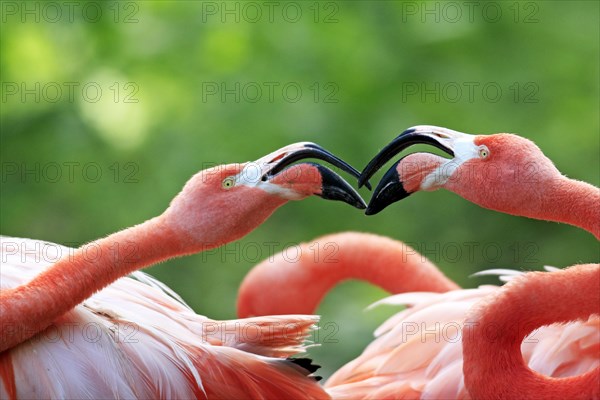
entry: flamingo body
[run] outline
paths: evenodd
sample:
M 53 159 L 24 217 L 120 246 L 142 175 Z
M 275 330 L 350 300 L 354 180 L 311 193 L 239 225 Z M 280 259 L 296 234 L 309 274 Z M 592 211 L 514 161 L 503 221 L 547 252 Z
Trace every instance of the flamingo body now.
M 357 398 L 374 399 L 378 398 L 467 399 L 472 398 L 464 385 L 463 364 L 463 345 L 462 332 L 470 310 L 480 302 L 491 296 L 501 293 L 504 288 L 491 285 L 486 285 L 473 289 L 463 289 L 440 293 L 412 292 L 399 294 L 379 301 L 376 305 L 404 306 L 409 307 L 391 317 L 375 331 L 376 339 L 354 360 L 344 366 L 329 379 L 325 386 L 333 398 Z M 595 315 L 584 321 L 576 321 L 565 324 L 555 323 L 538 329 L 525 338 L 520 347 L 524 362 L 531 370 L 550 377 L 568 377 L 596 371 L 600 364 L 600 319 Z M 512 270 L 513 279 L 518 276 L 524 279 L 529 275 Z M 502 335 L 491 326 L 489 335 Z M 487 385 L 481 381 L 482 387 Z
M 52 325 L 25 342 L 0 354 L 0 398 L 278 398 L 284 392 L 296 397 L 327 398 L 314 380 L 306 377 L 307 371 L 284 358 L 304 351 L 303 343 L 318 318 L 313 316 L 285 316 L 226 321 L 215 321 L 195 313 L 167 287 L 142 272 L 135 272 L 129 277 L 120 278 L 56 320 Z M 52 265 L 51 261 L 73 252 L 68 247 L 27 239 L 2 237 L 0 255 L 2 259 L 1 290 L 25 284 Z

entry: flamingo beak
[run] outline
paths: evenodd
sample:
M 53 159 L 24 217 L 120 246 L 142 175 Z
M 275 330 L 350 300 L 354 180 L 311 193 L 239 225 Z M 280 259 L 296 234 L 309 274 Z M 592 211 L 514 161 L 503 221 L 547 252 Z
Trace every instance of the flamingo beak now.
M 406 191 L 398 173 L 397 168 L 401 160 L 398 160 L 385 174 L 380 181 L 373 195 L 365 212 L 366 215 L 373 215 L 378 213 L 384 209 L 389 205 L 393 203 L 401 200 L 409 196 L 411 192 Z
M 325 161 L 336 167 L 337 167 L 358 179 L 361 173 L 344 161 L 318 145 L 310 142 L 303 142 L 287 146 L 274 152 L 269 155 L 258 160 L 257 163 L 262 164 L 262 173 L 261 181 L 265 182 L 270 181 L 298 161 L 306 159 L 316 159 Z M 318 195 L 325 199 L 342 201 L 359 209 L 366 209 L 366 204 L 359 194 L 343 179 L 336 173 L 330 169 L 322 165 L 313 163 L 300 163 L 315 167 L 321 177 L 321 189 Z M 369 183 L 365 181 L 365 185 L 369 189 L 372 189 Z
M 364 169 L 358 181 L 359 188 L 366 182 L 386 163 L 393 157 L 410 146 L 417 144 L 428 144 L 438 148 L 450 155 L 454 157 L 456 148 L 457 141 L 472 136 L 463 133 L 440 127 L 432 126 L 415 126 L 404 131 L 377 154 L 368 164 Z M 368 215 L 373 215 L 379 212 L 391 204 L 405 198 L 411 194 L 405 190 L 398 173 L 397 168 L 402 159 L 391 167 L 380 181 L 365 212 Z

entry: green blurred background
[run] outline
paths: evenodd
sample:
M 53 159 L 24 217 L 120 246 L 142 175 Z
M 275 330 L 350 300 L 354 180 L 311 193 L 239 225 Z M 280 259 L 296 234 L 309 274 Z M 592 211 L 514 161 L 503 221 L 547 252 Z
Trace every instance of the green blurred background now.
M 298 141 L 315 141 L 361 169 L 378 150 L 405 128 L 419 124 L 439 125 L 470 133 L 514 132 L 534 140 L 565 175 L 600 185 L 599 86 L 599 2 L 584 1 L 504 2 L 272 2 L 108 2 L 58 2 L 56 10 L 42 2 L 2 2 L 1 76 L 2 83 L 1 140 L 2 173 L 1 234 L 35 238 L 76 246 L 159 214 L 191 175 L 209 165 L 253 160 L 281 146 Z M 582 262 L 598 262 L 600 248 L 593 236 L 574 227 L 510 216 L 479 208 L 449 192 L 419 193 L 371 218 L 344 204 L 313 198 L 286 205 L 246 238 L 217 252 L 169 261 L 147 270 L 178 292 L 197 312 L 218 319 L 234 318 L 237 287 L 248 270 L 269 254 L 267 242 L 276 242 L 275 251 L 335 231 L 356 230 L 378 233 L 415 244 L 459 284 L 469 287 L 492 281 L 468 276 L 484 268 L 538 269 L 547 264 L 562 267 Z M 309 352 L 323 367 L 325 376 L 361 352 L 376 326 L 395 310 L 386 308 L 363 312 L 366 306 L 386 295 L 383 291 L 360 282 L 346 282 L 334 289 L 319 309 L 328 342 Z M 361 193 L 368 202 L 371 193 L 363 189 Z M 476 242 L 473 258 L 467 250 Z

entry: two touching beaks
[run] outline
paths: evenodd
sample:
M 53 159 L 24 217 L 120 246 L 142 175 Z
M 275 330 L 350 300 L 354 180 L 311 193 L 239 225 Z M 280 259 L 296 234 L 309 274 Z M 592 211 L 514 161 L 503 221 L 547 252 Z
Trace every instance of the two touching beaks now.
M 454 158 L 456 144 L 461 141 L 473 136 L 441 127 L 421 125 L 409 128 L 400 134 L 380 151 L 367 165 L 361 173 L 347 163 L 314 143 L 303 143 L 303 149 L 285 157 L 268 174 L 273 175 L 281 171 L 295 161 L 306 158 L 316 158 L 326 161 L 350 174 L 358 179 L 358 188 L 365 186 L 370 190 L 369 179 L 392 158 L 409 147 L 418 144 L 426 144 L 436 147 Z M 366 215 L 373 215 L 383 210 L 389 205 L 410 195 L 412 191 L 406 189 L 398 170 L 398 167 L 404 157 L 391 166 L 379 182 L 368 205 L 364 201 L 360 195 L 343 179 L 337 174 L 328 168 L 318 164 L 312 164 L 318 169 L 322 179 L 322 192 L 318 195 L 326 199 L 343 201 L 359 209 L 365 209 Z

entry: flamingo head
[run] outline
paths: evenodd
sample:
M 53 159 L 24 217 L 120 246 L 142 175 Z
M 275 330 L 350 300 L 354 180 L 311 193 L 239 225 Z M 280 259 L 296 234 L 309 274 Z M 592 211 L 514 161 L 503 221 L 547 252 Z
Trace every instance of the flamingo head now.
M 310 158 L 325 161 L 358 178 L 359 172 L 348 164 L 316 144 L 305 142 L 301 142 L 281 148 L 253 162 L 218 166 L 201 171 L 190 179 L 179 194 L 174 198 L 165 214 L 168 224 L 178 232 L 182 232 L 194 243 L 200 243 L 204 248 L 218 246 L 226 242 L 238 239 L 256 228 L 280 206 L 290 200 L 300 200 L 315 194 L 325 199 L 342 201 L 360 209 L 365 209 L 366 205 L 360 196 L 348 183 L 332 170 L 320 164 L 309 162 L 295 163 Z
M 379 183 L 366 211 L 367 215 L 376 214 L 389 205 L 404 198 L 417 191 L 430 191 L 443 188 L 453 191 L 462 197 L 483 207 L 517 215 L 525 215 L 529 209 L 540 205 L 546 184 L 560 174 L 553 164 L 532 141 L 513 134 L 471 135 L 436 126 L 418 126 L 407 129 L 376 155 L 362 172 L 359 184 L 366 181 L 389 160 L 403 150 L 414 144 L 427 144 L 437 147 L 452 157 L 446 158 L 428 153 L 414 153 L 403 157 L 389 169 Z

